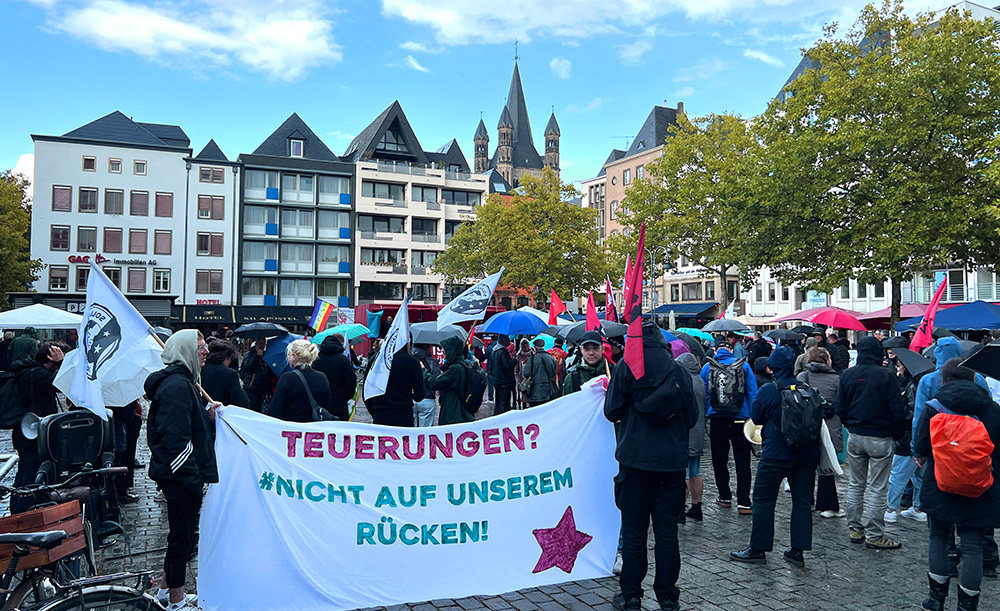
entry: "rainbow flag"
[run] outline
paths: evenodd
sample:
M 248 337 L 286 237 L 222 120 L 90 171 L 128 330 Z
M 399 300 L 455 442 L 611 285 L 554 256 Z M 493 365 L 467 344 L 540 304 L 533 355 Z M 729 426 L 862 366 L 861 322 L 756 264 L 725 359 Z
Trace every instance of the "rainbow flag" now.
M 318 332 L 324 330 L 331 315 L 336 308 L 333 304 L 321 299 L 317 299 L 309 325 Z

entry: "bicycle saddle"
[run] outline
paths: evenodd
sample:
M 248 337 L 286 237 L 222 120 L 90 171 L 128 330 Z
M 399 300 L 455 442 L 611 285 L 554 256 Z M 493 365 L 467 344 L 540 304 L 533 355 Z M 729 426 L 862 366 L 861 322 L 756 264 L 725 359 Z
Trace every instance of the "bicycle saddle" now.
M 42 549 L 48 550 L 56 547 L 64 541 L 68 536 L 67 532 L 63 530 L 57 530 L 55 531 L 21 533 L 12 533 L 0 534 L 0 544 L 4 544 L 25 545 Z

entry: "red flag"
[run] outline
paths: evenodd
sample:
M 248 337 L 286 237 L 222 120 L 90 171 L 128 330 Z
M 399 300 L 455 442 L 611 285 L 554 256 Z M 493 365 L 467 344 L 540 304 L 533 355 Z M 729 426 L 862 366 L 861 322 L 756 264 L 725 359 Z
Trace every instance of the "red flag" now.
M 948 283 L 947 276 L 936 291 L 910 344 L 910 349 L 918 352 L 924 348 L 931 345 L 934 341 L 932 335 L 934 327 L 934 321 L 938 307 Z
M 614 298 L 613 288 L 608 277 L 606 277 L 606 306 L 605 311 L 606 315 L 605 319 L 612 322 L 617 322 L 618 318 Z
M 567 311 L 567 308 L 557 295 L 553 288 L 551 291 L 550 307 L 548 323 L 550 325 L 557 325 L 557 318 L 559 314 Z
M 585 327 L 586 331 L 601 331 L 601 326 L 594 300 L 592 290 L 588 295 L 586 318 Z
M 627 285 L 627 292 L 623 309 L 623 313 L 628 325 L 624 355 L 624 359 L 636 380 L 641 379 L 644 374 L 644 353 L 642 341 L 642 293 L 645 229 L 644 222 L 641 226 L 637 250 L 637 258 L 630 275 Z
M 630 282 L 633 269 L 630 260 L 630 254 L 627 256 L 625 274 L 623 280 L 623 292 L 622 311 L 621 322 L 628 323 L 628 307 L 631 302 L 629 292 L 630 294 Z

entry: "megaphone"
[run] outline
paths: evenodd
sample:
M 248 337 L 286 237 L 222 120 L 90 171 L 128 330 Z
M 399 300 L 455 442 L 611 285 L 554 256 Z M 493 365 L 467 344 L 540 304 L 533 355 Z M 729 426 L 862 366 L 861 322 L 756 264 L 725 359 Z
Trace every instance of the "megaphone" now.
M 758 446 L 762 444 L 761 432 L 764 425 L 755 424 L 752 420 L 747 419 L 744 426 L 744 434 L 750 443 Z
M 31 412 L 27 412 L 23 417 L 20 424 L 22 434 L 26 439 L 33 440 L 37 438 L 39 433 L 39 428 L 41 420 L 37 415 Z

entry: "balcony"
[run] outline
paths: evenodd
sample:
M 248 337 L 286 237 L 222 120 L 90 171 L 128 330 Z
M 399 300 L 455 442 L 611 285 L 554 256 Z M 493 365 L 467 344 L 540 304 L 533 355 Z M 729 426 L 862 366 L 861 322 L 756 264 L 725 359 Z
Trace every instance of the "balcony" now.
M 441 238 L 440 234 L 420 234 L 416 233 L 411 236 L 413 242 L 440 243 Z
M 1000 283 L 978 283 L 976 286 L 976 299 L 987 301 L 1000 301 Z
M 371 231 L 360 231 L 359 234 L 362 239 L 366 239 L 386 241 L 391 241 L 399 239 L 404 239 L 406 234 L 402 233 L 379 232 Z
M 376 198 L 374 204 L 375 206 L 380 207 L 388 207 L 407 208 L 408 206 L 406 200 L 379 199 Z
M 427 268 L 422 266 L 411 266 L 410 270 L 412 275 L 425 275 Z

